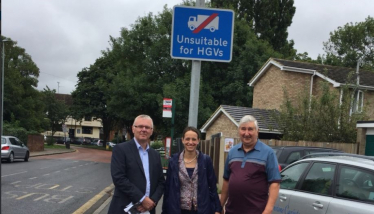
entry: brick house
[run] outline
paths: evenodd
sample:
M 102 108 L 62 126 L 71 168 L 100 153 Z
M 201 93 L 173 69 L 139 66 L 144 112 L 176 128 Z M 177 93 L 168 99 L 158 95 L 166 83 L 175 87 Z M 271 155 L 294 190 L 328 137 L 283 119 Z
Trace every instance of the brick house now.
M 272 110 L 251 108 L 225 105 L 221 105 L 205 123 L 200 130 L 202 133 L 206 133 L 206 139 L 210 139 L 214 136 L 221 137 L 221 136 L 233 138 L 239 138 L 238 132 L 239 122 L 241 118 L 245 115 L 251 115 L 255 117 L 258 121 L 259 131 L 259 139 L 279 139 L 281 136 L 281 132 L 277 129 L 278 127 L 277 123 L 272 116 L 278 111 Z
M 356 103 L 352 107 L 351 112 L 360 112 L 365 107 L 368 116 L 374 120 L 374 72 L 362 70 L 359 71 L 359 75 L 357 77 L 355 69 L 317 64 L 279 59 L 270 58 L 262 67 L 250 81 L 247 85 L 254 87 L 253 92 L 253 108 L 268 109 L 275 109 L 279 110 L 284 100 L 284 89 L 286 90 L 291 101 L 295 101 L 301 91 L 307 90 L 310 94 L 314 96 L 318 95 L 318 84 L 322 81 L 327 81 L 332 89 L 337 91 L 341 96 L 343 92 L 342 88 L 347 82 L 354 80 L 353 85 L 358 82 L 355 94 Z M 351 80 L 348 79 L 351 74 L 353 75 Z
M 291 101 L 296 101 L 297 97 L 302 90 L 307 90 L 311 96 L 318 96 L 318 84 L 322 81 L 328 81 L 330 88 L 337 91 L 341 97 L 343 92 L 342 87 L 349 81 L 348 77 L 352 75 L 353 84 L 352 90 L 355 90 L 354 96 L 355 100 L 350 111 L 353 112 L 360 112 L 365 108 L 366 112 L 369 117 L 370 121 L 358 121 L 357 128 L 358 133 L 357 140 L 360 144 L 359 149 L 359 153 L 374 156 L 374 72 L 362 70 L 360 70 L 358 76 L 355 69 L 317 64 L 270 58 L 262 67 L 250 81 L 248 85 L 254 87 L 253 92 L 253 108 L 268 109 L 279 109 L 284 100 L 284 88 L 287 92 Z

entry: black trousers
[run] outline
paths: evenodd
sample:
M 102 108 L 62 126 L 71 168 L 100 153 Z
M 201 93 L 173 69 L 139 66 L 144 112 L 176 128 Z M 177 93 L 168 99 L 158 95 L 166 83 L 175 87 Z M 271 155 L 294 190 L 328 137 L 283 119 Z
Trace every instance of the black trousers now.
M 182 209 L 181 212 L 181 214 L 197 214 L 197 210 L 186 210 Z

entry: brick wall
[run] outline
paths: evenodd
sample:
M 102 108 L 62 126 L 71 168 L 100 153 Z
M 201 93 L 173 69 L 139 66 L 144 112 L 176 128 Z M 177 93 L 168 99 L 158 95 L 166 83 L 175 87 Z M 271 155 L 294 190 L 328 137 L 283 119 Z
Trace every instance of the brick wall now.
M 217 133 L 222 132 L 224 137 L 231 137 L 235 138 L 239 137 L 238 132 L 238 127 L 224 114 L 222 112 L 207 130 L 206 133 L 206 139 L 209 140 L 211 139 L 211 135 L 213 135 Z
M 372 91 L 364 91 L 364 109 L 365 109 L 368 116 L 370 117 L 369 120 L 374 120 L 374 92 Z
M 39 151 L 44 151 L 44 137 L 41 135 L 28 135 L 27 146 L 28 147 L 30 152 Z
M 299 96 L 301 92 L 309 92 L 311 75 L 310 74 L 296 73 L 298 72 L 281 71 L 277 66 L 271 66 L 257 82 L 254 87 L 253 98 L 253 108 L 270 109 L 276 109 L 280 110 L 280 106 L 281 106 L 284 100 L 284 90 L 286 90 L 291 100 L 296 101 Z

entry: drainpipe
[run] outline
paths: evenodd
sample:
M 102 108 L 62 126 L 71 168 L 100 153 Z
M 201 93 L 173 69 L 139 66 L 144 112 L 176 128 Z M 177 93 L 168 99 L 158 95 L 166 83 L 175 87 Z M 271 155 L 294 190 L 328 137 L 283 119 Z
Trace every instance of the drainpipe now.
M 359 59 L 358 59 L 357 63 L 356 72 L 357 78 L 356 83 L 358 87 L 360 83 L 359 70 L 359 66 L 361 62 L 361 58 Z
M 339 106 L 340 108 L 342 104 L 343 94 L 344 92 L 342 86 L 340 89 L 340 97 L 339 102 Z M 339 115 L 338 124 L 338 129 L 340 129 L 340 126 L 341 118 Z
M 359 96 L 355 97 L 356 92 L 358 92 L 358 87 L 360 84 L 359 67 L 362 60 L 362 58 L 360 58 L 357 60 L 356 73 L 356 85 L 353 95 L 353 99 L 356 99 L 356 106 L 352 106 L 350 110 L 350 117 L 354 111 L 354 107 L 358 108 L 357 106 L 359 103 Z
M 316 75 L 316 71 L 314 71 L 312 76 L 311 77 L 310 93 L 310 97 L 309 108 L 309 113 L 311 110 L 311 103 L 312 99 L 313 85 L 314 76 Z

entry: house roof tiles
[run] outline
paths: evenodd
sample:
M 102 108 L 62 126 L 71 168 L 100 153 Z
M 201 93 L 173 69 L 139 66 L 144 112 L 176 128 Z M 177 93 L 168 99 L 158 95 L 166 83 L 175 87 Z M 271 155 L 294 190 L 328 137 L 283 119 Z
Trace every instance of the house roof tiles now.
M 205 132 L 206 130 L 218 116 L 222 113 L 224 114 L 238 127 L 241 118 L 246 115 L 251 115 L 255 117 L 257 119 L 260 132 L 279 132 L 278 129 L 278 125 L 275 119 L 274 118 L 274 114 L 278 114 L 278 111 L 274 110 L 261 109 L 245 107 L 234 106 L 226 105 L 220 105 L 220 106 L 215 112 L 208 120 L 203 126 L 201 129 L 202 132 Z
M 334 66 L 326 65 L 295 61 L 281 59 L 273 58 L 273 60 L 284 66 L 298 68 L 314 70 L 341 84 L 351 83 L 356 84 L 356 69 L 352 68 Z M 359 71 L 360 79 L 360 85 L 365 86 L 374 86 L 374 72 L 360 69 Z

